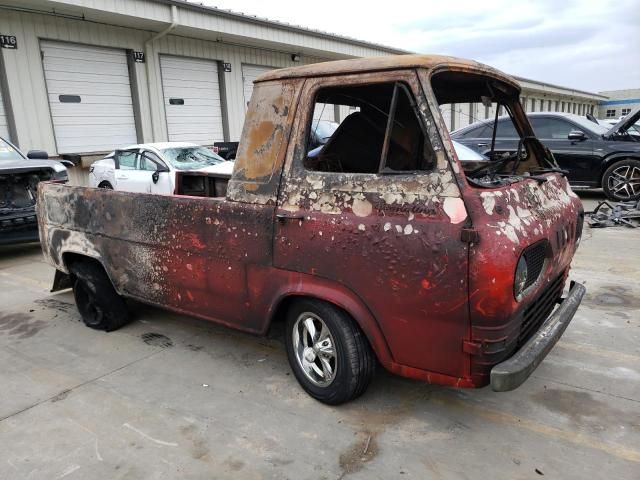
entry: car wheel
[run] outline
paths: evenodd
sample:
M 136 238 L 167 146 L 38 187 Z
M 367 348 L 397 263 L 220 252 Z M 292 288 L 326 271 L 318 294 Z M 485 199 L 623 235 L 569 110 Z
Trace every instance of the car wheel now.
M 69 269 L 72 275 L 73 291 L 78 310 L 86 326 L 97 330 L 112 331 L 121 327 L 129 321 L 128 309 L 124 300 L 116 291 L 102 266 L 92 261 L 79 261 L 71 265 Z
M 326 404 L 337 405 L 358 397 L 366 390 L 374 374 L 376 362 L 374 354 L 365 335 L 351 317 L 343 311 L 332 305 L 312 299 L 304 299 L 296 302 L 289 310 L 287 314 L 286 345 L 289 362 L 296 378 L 305 391 L 316 399 Z
M 98 188 L 109 189 L 113 190 L 113 186 L 108 182 L 106 181 L 102 181 L 98 186 Z
M 634 201 L 640 199 L 640 160 L 630 159 L 625 159 L 612 164 L 605 172 L 602 179 L 602 186 L 605 193 L 608 198 L 615 201 Z

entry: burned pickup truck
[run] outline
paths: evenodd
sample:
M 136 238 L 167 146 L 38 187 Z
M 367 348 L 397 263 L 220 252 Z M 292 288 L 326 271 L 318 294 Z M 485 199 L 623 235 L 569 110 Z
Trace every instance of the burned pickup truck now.
M 45 257 L 57 269 L 56 286 L 72 285 L 82 319 L 92 328 L 114 330 L 128 321 L 126 297 L 256 334 L 265 334 L 274 322 L 285 321 L 285 344 L 291 368 L 302 387 L 322 403 L 337 404 L 353 399 L 366 389 L 378 363 L 398 375 L 456 387 L 481 387 L 490 383 L 497 392 L 516 388 L 528 377 L 564 332 L 586 291 L 578 282 L 565 289 L 571 261 L 580 239 L 584 217 L 581 205 L 549 151 L 535 137 L 519 102 L 519 86 L 513 79 L 485 65 L 449 57 L 412 55 L 330 62 L 269 72 L 256 80 L 232 177 L 192 176 L 177 179 L 178 191 L 173 195 L 142 194 L 45 184 L 39 188 L 39 221 Z M 439 109 L 441 104 L 479 102 L 510 113 L 521 137 L 517 152 L 463 167 L 453 147 Z M 309 155 L 309 137 L 316 103 L 333 106 L 345 117 L 320 152 Z

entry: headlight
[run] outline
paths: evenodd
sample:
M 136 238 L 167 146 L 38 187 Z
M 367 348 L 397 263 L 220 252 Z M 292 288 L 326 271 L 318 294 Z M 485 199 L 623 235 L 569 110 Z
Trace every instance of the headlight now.
M 528 276 L 528 270 L 527 263 L 523 255 L 521 255 L 516 268 L 514 279 L 514 294 L 515 298 L 519 301 L 525 289 L 526 284 Z

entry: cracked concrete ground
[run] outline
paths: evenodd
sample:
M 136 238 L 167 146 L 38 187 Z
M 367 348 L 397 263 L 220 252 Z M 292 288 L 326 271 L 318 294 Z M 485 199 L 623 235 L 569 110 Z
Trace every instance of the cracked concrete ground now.
M 42 262 L 38 246 L 3 247 L 0 251 L 0 479 L 340 479 L 393 479 L 539 478 L 576 479 L 593 478 L 638 479 L 640 463 L 640 231 L 622 228 L 591 230 L 587 228 L 570 277 L 586 283 L 588 294 L 564 337 L 530 379 L 515 392 L 497 394 L 487 390 L 458 390 L 428 385 L 379 372 L 367 393 L 359 400 L 338 408 L 321 405 L 302 392 L 290 372 L 280 337 L 259 338 L 142 305 L 133 305 L 135 321 L 115 333 L 97 332 L 82 326 L 70 293 L 48 294 L 54 271 Z M 599 197 L 586 193 L 583 197 L 589 210 Z

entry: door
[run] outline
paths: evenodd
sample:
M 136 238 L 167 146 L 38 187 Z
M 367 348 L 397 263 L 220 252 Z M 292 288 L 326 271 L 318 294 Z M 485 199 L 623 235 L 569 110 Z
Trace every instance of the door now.
M 454 140 L 484 155 L 488 154 L 491 150 L 494 121 L 490 121 L 479 126 L 461 133 L 453 135 Z M 496 134 L 494 152 L 516 152 L 519 138 L 519 136 L 510 118 L 502 118 L 498 123 Z
M 594 165 L 601 165 L 601 160 L 594 156 L 593 145 L 593 140 L 585 130 L 577 125 L 562 118 L 542 117 L 531 117 L 530 121 L 538 139 L 551 150 L 560 167 L 568 171 L 568 179 L 573 185 L 582 183 L 589 184 L 594 182 Z M 583 140 L 569 140 L 568 136 L 571 131 L 582 131 L 585 135 Z
M 59 42 L 41 41 L 41 47 L 44 71 L 51 114 L 58 154 L 75 153 L 104 152 L 137 143 L 134 114 L 126 52 L 122 50 Z
M 142 150 L 140 161 L 140 170 L 151 172 L 151 176 L 150 193 L 161 194 L 170 194 L 174 193 L 174 174 L 160 157 L 156 153 L 149 150 Z
M 462 227 L 467 215 L 448 163 L 442 156 L 436 157 L 425 126 L 427 121 L 433 123 L 414 72 L 397 72 L 394 76 L 374 74 L 307 80 L 300 98 L 316 100 L 300 103 L 294 137 L 290 145 L 278 202 L 274 242 L 274 263 L 277 268 L 302 272 L 327 279 L 352 292 L 367 305 L 379 323 L 396 361 L 402 364 L 460 377 L 465 369 L 461 343 L 468 331 L 467 294 L 467 244 L 460 241 Z M 309 154 L 308 141 L 315 108 L 330 99 L 357 109 L 344 119 L 319 154 Z
M 243 89 L 245 109 L 247 108 L 251 98 L 254 86 L 253 82 L 261 75 L 274 69 L 274 67 L 252 65 L 242 64 Z
M 152 182 L 151 178 L 152 172 L 141 169 L 141 157 L 140 152 L 137 148 L 136 150 L 130 150 L 116 151 L 114 157 L 116 190 L 132 192 L 146 193 L 150 192 L 150 185 Z
M 218 63 L 212 60 L 160 55 L 160 61 L 161 73 L 166 121 L 169 141 L 193 142 L 202 145 L 211 145 L 215 142 L 224 141 L 224 134 L 221 95 L 218 73 Z
M 8 121 L 4 105 L 2 92 L 0 88 L 0 137 L 5 138 L 3 139 L 11 140 L 9 137 Z

